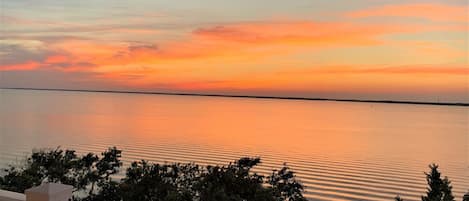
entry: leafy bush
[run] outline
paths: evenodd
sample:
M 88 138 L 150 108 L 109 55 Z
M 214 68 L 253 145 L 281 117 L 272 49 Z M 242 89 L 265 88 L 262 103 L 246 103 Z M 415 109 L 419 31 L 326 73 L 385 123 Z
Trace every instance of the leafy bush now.
M 109 149 L 101 154 L 101 157 L 91 153 L 78 157 L 73 150 L 63 150 L 59 148 L 54 150 L 33 152 L 30 158 L 28 158 L 24 167 L 17 167 L 11 166 L 5 170 L 6 174 L 0 181 L 0 188 L 11 191 L 19 192 L 23 192 L 27 189 L 39 185 L 44 182 L 51 182 L 67 184 L 73 186 L 75 191 L 83 191 L 89 189 L 89 193 L 92 194 L 96 185 L 105 183 L 110 181 L 110 176 L 116 173 L 122 164 L 120 161 L 121 151 L 114 147 Z
M 152 164 L 146 161 L 133 162 L 127 170 L 124 178 L 119 181 L 114 181 L 111 176 L 116 174 L 122 165 L 121 159 L 121 150 L 110 148 L 99 156 L 91 153 L 78 157 L 73 150 L 65 150 L 57 149 L 49 151 L 34 152 L 24 167 L 19 168 L 13 167 L 6 169 L 6 175 L 0 178 L 0 188 L 12 191 L 22 192 L 26 189 L 39 185 L 44 182 L 54 182 L 73 185 L 75 193 L 74 200 L 91 201 L 122 201 L 145 200 L 185 201 L 306 201 L 302 194 L 304 190 L 302 185 L 295 178 L 294 172 L 285 166 L 278 171 L 273 170 L 270 176 L 265 176 L 252 172 L 252 168 L 262 163 L 260 158 L 242 158 L 225 166 L 201 166 L 193 163 L 185 164 L 178 163 L 170 164 Z

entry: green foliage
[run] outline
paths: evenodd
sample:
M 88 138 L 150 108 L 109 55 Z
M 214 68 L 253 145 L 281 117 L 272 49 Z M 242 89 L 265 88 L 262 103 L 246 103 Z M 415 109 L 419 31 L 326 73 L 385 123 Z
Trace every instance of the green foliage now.
M 114 147 L 109 149 L 101 154 L 101 158 L 98 156 L 90 153 L 79 158 L 73 150 L 62 150 L 58 148 L 54 150 L 33 152 L 31 156 L 27 160 L 25 166 L 19 168 L 11 166 L 5 170 L 6 174 L 0 181 L 0 188 L 21 193 L 27 189 L 39 185 L 44 182 L 51 182 L 67 184 L 73 186 L 75 191 L 81 191 L 87 189 L 91 183 L 93 189 L 96 183 L 102 184 L 110 181 L 110 175 L 117 173 L 118 170 L 122 163 L 120 161 L 121 151 Z M 88 193 L 92 194 L 93 190 Z
M 190 185 L 193 182 L 190 180 L 196 178 L 189 175 L 194 171 L 198 171 L 197 166 L 189 164 L 185 165 L 176 164 L 170 165 L 150 164 L 144 160 L 140 162 L 133 162 L 127 170 L 126 176 L 122 181 L 120 188 L 123 200 L 191 200 L 191 197 L 195 196 L 193 192 L 191 192 Z
M 463 197 L 463 201 L 469 201 L 469 192 L 467 192 Z
M 261 163 L 260 158 L 242 158 L 225 166 L 201 166 L 192 163 L 184 164 L 177 163 L 171 164 L 152 164 L 146 161 L 133 162 L 127 169 L 124 178 L 119 181 L 113 181 L 112 176 L 116 174 L 122 166 L 121 157 L 121 151 L 114 147 L 108 149 L 99 156 L 91 153 L 79 157 L 73 150 L 62 150 L 58 148 L 53 150 L 33 152 L 23 167 L 17 167 L 11 166 L 4 170 L 6 174 L 0 178 L 0 188 L 11 191 L 22 192 L 27 189 L 45 182 L 52 182 L 72 185 L 77 195 L 73 200 L 80 201 L 131 201 L 135 200 L 150 201 L 298 201 L 307 201 L 303 196 L 304 186 L 296 180 L 295 175 L 286 165 L 280 170 L 274 170 L 268 177 L 252 172 L 252 169 Z M 451 183 L 447 177 L 441 179 L 441 174 L 438 170 L 438 165 L 432 164 L 429 172 L 425 173 L 428 186 L 426 195 L 422 197 L 422 201 L 454 201 Z M 463 197 L 463 201 L 469 201 L 469 192 Z M 395 201 L 404 201 L 400 197 L 396 196 Z
M 303 190 L 304 190 L 302 185 L 296 180 L 295 179 L 294 172 L 293 172 L 286 166 L 285 165 L 282 169 L 277 172 L 273 171 L 272 175 L 269 178 L 269 183 L 271 184 L 274 194 L 282 200 L 295 201 L 306 201 L 306 200 L 302 195 Z
M 255 173 L 251 174 L 250 170 L 261 162 L 259 158 L 242 158 L 236 162 L 228 165 L 229 166 L 208 166 L 206 169 L 201 175 L 200 181 L 196 184 L 195 189 L 200 195 L 200 200 L 212 201 L 223 200 L 231 200 L 235 201 L 248 200 L 260 200 L 258 201 L 276 200 L 277 196 L 272 193 L 271 189 L 263 187 L 264 181 L 264 176 Z
M 444 179 L 441 179 L 441 174 L 438 170 L 438 165 L 434 164 L 433 164 L 428 167 L 431 169 L 429 173 L 425 173 L 428 186 L 426 195 L 422 197 L 422 201 L 453 201 L 455 200 L 453 195 L 452 194 L 452 188 L 451 183 L 446 176 Z
M 226 166 L 201 166 L 194 164 L 151 164 L 146 161 L 133 162 L 127 170 L 125 177 L 119 181 L 113 181 L 111 177 L 117 173 L 122 164 L 120 160 L 121 151 L 115 148 L 111 148 L 99 156 L 90 153 L 81 157 L 77 156 L 74 151 L 57 149 L 50 151 L 42 151 L 33 153 L 25 167 L 21 168 L 10 167 L 4 177 L 0 177 L 0 188 L 18 192 L 22 192 L 26 189 L 44 182 L 55 182 L 73 185 L 75 191 L 79 191 L 83 196 L 74 198 L 74 200 L 88 201 L 131 201 L 135 200 L 150 201 L 246 201 L 305 201 L 303 194 L 303 187 L 295 178 L 294 173 L 286 166 L 267 177 L 250 171 L 261 162 L 260 158 L 243 158 Z
M 428 186 L 426 195 L 421 197 L 422 201 L 455 201 L 455 199 L 453 195 L 452 194 L 452 188 L 451 183 L 447 177 L 446 176 L 443 180 L 441 177 L 441 173 L 437 170 L 439 166 L 435 164 L 431 164 L 430 166 L 429 164 L 430 172 L 426 173 L 425 173 Z M 469 193 L 464 196 L 463 201 L 469 201 Z M 402 199 L 398 196 L 394 198 L 397 201 L 401 201 L 404 199 Z

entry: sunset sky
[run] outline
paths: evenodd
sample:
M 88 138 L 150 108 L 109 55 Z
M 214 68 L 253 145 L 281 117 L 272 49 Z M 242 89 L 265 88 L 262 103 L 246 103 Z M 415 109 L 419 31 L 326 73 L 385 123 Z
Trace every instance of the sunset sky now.
M 209 0 L 187 1 L 151 0 L 82 0 L 78 1 L 50 0 L 0 0 L 0 87 L 17 87 L 180 92 L 336 98 L 348 98 L 462 102 L 469 102 L 468 27 L 469 21 L 467 0 L 355 0 L 351 1 L 327 0 L 254 0 L 221 1 Z

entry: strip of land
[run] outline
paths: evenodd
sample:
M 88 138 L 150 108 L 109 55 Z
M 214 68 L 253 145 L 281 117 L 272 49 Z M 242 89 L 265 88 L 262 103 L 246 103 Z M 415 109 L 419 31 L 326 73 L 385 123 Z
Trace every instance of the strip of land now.
M 138 94 L 143 94 L 166 95 L 189 96 L 197 96 L 216 97 L 239 98 L 271 99 L 296 100 L 319 101 L 351 102 L 373 103 L 396 104 L 403 104 L 426 105 L 430 105 L 453 106 L 469 106 L 469 103 L 438 102 L 409 101 L 383 100 L 374 100 L 352 99 L 346 99 L 324 98 L 318 98 L 296 97 L 268 96 L 239 95 L 219 94 L 192 93 L 182 93 L 160 92 L 152 92 L 130 91 L 106 90 L 96 90 L 74 89 L 46 88 L 16 88 L 4 87 L 0 89 L 25 90 L 52 91 L 59 91 L 82 92 L 87 92 L 110 93 L 115 93 Z

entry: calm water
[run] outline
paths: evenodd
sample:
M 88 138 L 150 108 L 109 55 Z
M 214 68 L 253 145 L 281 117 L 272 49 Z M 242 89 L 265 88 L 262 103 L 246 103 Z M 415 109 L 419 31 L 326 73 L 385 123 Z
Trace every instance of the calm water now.
M 425 178 L 423 172 L 427 170 L 427 164 L 434 162 L 440 164 L 442 170 L 452 181 L 458 201 L 469 188 L 469 108 L 461 107 L 329 102 L 176 96 L 44 91 L 0 90 L 0 167 L 12 163 L 20 163 L 33 148 L 56 147 L 72 148 L 82 152 L 100 152 L 110 146 L 117 146 L 124 150 L 123 158 L 127 162 L 144 158 L 156 162 L 196 162 L 204 164 L 224 164 L 243 156 L 261 156 L 264 164 L 256 171 L 267 172 L 285 162 L 295 170 L 299 178 L 307 187 L 306 196 L 314 200 L 391 200 L 398 193 L 408 200 L 418 200 L 425 190 Z

